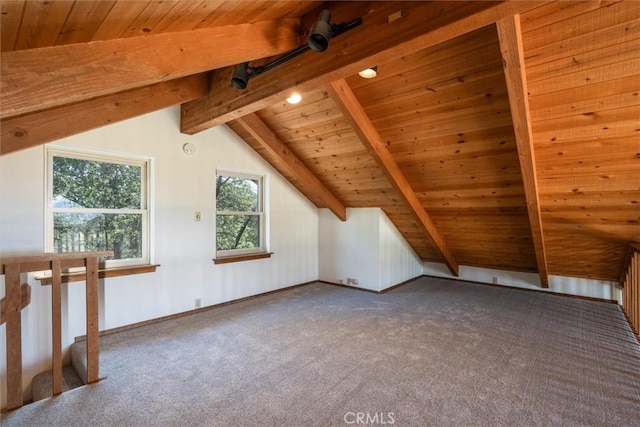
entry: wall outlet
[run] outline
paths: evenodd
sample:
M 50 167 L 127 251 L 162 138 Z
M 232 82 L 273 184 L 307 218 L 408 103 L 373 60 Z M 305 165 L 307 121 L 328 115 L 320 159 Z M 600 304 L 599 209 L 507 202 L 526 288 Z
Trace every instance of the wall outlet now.
M 195 309 L 200 308 L 202 303 L 201 298 L 196 298 L 195 301 Z
M 196 222 L 200 222 L 201 220 L 201 213 L 200 211 L 196 211 L 195 213 L 194 211 L 194 221 Z
M 338 279 L 337 282 L 339 284 L 344 284 L 344 280 L 340 279 Z
M 356 285 L 359 283 L 357 279 L 353 278 L 347 278 L 347 284 L 351 284 Z
M 493 282 L 491 283 L 496 284 L 498 283 L 498 278 L 495 276 L 493 276 Z

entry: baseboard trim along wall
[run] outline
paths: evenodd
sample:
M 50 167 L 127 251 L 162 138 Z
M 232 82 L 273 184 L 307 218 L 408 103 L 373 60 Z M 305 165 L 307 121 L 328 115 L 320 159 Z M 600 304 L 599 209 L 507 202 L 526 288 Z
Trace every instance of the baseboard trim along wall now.
M 203 312 L 246 301 L 260 297 L 309 285 L 317 282 L 316 280 L 307 282 L 257 294 L 208 306 L 168 315 L 118 327 L 104 330 L 99 332 L 99 336 L 103 336 L 120 332 L 165 321 L 184 317 Z M 86 335 L 83 335 L 75 337 L 75 342 L 86 340 Z
M 508 284 L 496 284 L 470 280 L 444 277 L 429 275 L 424 275 L 422 276 L 437 279 L 454 280 L 471 284 L 486 286 L 506 288 L 523 291 L 537 293 L 542 293 L 552 295 L 572 298 L 600 302 L 618 304 L 616 300 L 593 297 L 589 296 L 577 295 L 552 291 L 543 289 L 537 289 L 525 288 L 517 286 L 512 286 Z
M 495 284 L 463 279 L 447 278 L 423 274 L 397 284 L 383 290 L 379 291 L 336 283 L 320 280 L 311 281 L 257 294 L 204 307 L 173 314 L 118 327 L 100 331 L 100 336 L 112 334 L 156 323 L 179 318 L 242 302 L 268 295 L 289 290 L 296 288 L 306 286 L 315 283 L 321 283 L 333 286 L 354 290 L 377 294 L 384 294 L 398 288 L 424 277 L 436 279 L 453 280 L 476 285 L 507 288 L 520 291 L 538 293 L 542 293 L 551 295 L 607 303 L 618 304 L 616 300 L 607 299 L 585 296 L 560 293 L 541 289 L 532 289 L 513 286 L 506 284 Z M 86 340 L 86 336 L 82 335 L 75 338 L 75 342 Z

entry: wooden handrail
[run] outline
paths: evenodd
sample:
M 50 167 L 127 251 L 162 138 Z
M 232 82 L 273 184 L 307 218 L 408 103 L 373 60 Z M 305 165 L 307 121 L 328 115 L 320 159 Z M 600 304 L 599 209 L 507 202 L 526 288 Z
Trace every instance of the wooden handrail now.
M 630 324 L 636 335 L 640 340 L 640 243 L 632 242 L 629 246 L 620 281 L 620 285 L 623 289 L 623 298 L 622 308 L 628 319 Z
M 114 277 L 118 277 L 128 275 L 140 274 L 144 273 L 155 272 L 159 264 L 152 264 L 117 267 L 105 268 L 100 262 L 99 264 L 98 274 L 100 279 Z M 62 283 L 67 283 L 86 280 L 86 275 L 84 271 L 73 271 L 71 272 L 64 272 L 61 274 L 62 278 Z M 35 279 L 41 282 L 41 285 L 46 286 L 51 285 L 52 279 L 52 274 L 44 274 L 35 277 Z
M 22 375 L 22 338 L 21 315 L 22 303 L 20 279 L 21 273 L 46 270 L 52 270 L 52 337 L 53 353 L 52 357 L 53 371 L 53 395 L 62 393 L 62 331 L 61 298 L 62 268 L 86 267 L 86 317 L 87 353 L 87 383 L 96 382 L 99 378 L 98 271 L 98 257 L 114 256 L 112 251 L 95 252 L 53 254 L 49 253 L 30 255 L 8 256 L 0 257 L 0 274 L 5 274 L 5 306 L 7 362 L 7 409 L 11 410 L 22 406 L 23 402 Z

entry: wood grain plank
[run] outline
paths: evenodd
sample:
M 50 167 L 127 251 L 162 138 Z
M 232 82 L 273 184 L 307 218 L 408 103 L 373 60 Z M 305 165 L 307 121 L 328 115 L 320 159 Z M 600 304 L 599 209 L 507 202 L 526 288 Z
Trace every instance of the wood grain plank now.
M 92 1 L 78 1 L 74 2 L 73 6 L 55 42 L 56 45 L 87 42 L 90 41 L 100 26 L 115 4 L 117 0 L 94 0 Z
M 527 32 L 523 40 L 523 49 L 527 51 L 549 45 L 550 43 L 577 37 L 620 24 L 628 22 L 634 19 L 640 18 L 640 2 L 632 1 L 619 1 L 614 3 L 608 4 L 587 12 L 569 16 L 565 19 L 557 22 L 550 22 L 550 25 L 544 26 Z
M 181 130 L 185 133 L 194 133 L 275 104 L 285 93 L 295 87 L 301 92 L 309 91 L 334 80 L 349 76 L 373 63 L 385 63 L 481 28 L 507 15 L 530 9 L 540 3 L 518 2 L 495 3 L 473 2 L 461 4 L 455 2 L 419 3 L 409 5 L 391 2 L 363 17 L 363 24 L 341 36 L 340 43 L 335 43 L 323 54 L 321 59 L 311 58 L 316 52 L 308 52 L 264 75 L 257 77 L 245 91 L 239 93 L 228 85 L 228 80 L 214 80 L 209 96 L 183 105 L 182 110 Z M 399 12 L 403 18 L 389 22 L 389 16 Z M 425 22 L 427 16 L 433 17 Z M 350 46 L 342 50 L 341 46 Z
M 563 90 L 574 89 L 602 82 L 625 78 L 636 78 L 640 72 L 640 49 L 633 54 L 637 57 L 612 64 L 607 64 L 585 70 L 568 73 L 560 76 L 552 77 L 531 82 L 529 88 L 531 96 L 537 96 Z M 640 48 L 640 41 L 638 44 Z
M 571 89 L 554 93 L 550 95 L 530 98 L 531 118 L 533 122 L 556 119 L 565 117 L 581 115 L 587 116 L 603 111 L 631 107 L 637 107 L 640 103 L 640 94 L 637 88 L 640 87 L 640 78 L 634 77 L 605 82 L 592 86 L 585 87 L 580 90 Z M 599 93 L 597 97 L 592 93 Z M 582 93 L 586 94 L 583 98 Z
M 132 89 L 261 57 L 283 53 L 296 47 L 298 42 L 296 18 L 288 21 L 266 22 L 236 26 L 146 36 L 144 45 L 132 38 L 117 39 L 97 42 L 2 53 L 0 68 L 0 87 L 3 93 L 0 103 L 2 119 Z M 252 44 L 221 50 L 219 46 L 233 46 L 238 37 L 252 39 Z M 216 55 L 209 54 L 213 50 L 217 51 Z
M 123 37 L 128 37 L 143 36 L 149 34 L 157 34 L 155 27 L 159 24 L 164 17 L 171 13 L 174 8 L 179 8 L 181 3 L 179 0 L 155 0 L 147 4 L 147 5 L 134 19 L 127 28 L 123 34 Z
M 566 40 L 558 40 L 534 49 L 525 49 L 525 58 L 526 66 L 529 67 L 556 60 L 562 58 L 569 57 L 594 50 L 605 49 L 609 46 L 630 41 L 636 40 L 640 33 L 640 19 L 636 19 L 631 21 L 592 32 Z
M 138 116 L 144 114 L 204 96 L 208 90 L 208 80 L 205 73 L 201 73 L 160 83 L 153 85 L 79 102 L 0 121 L 0 154 L 4 154 L 38 145 Z
M 198 0 L 196 1 L 189 2 L 190 6 L 186 9 L 183 9 L 180 14 L 175 14 L 174 11 L 158 23 L 156 27 L 157 31 L 182 31 L 192 29 L 196 29 L 204 19 L 217 9 L 225 0 Z
M 93 41 L 105 40 L 131 36 L 126 32 L 133 22 L 153 0 L 146 0 L 126 1 L 118 0 L 103 21 L 92 37 Z
M 555 77 L 599 67 L 620 62 L 638 60 L 640 45 L 640 40 L 632 40 L 626 42 L 610 45 L 603 49 L 593 50 L 579 54 L 576 54 L 534 66 L 528 66 L 526 69 L 527 79 L 531 82 Z
M 589 1 L 580 0 L 576 1 L 553 1 L 522 14 L 521 19 L 521 26 L 523 34 L 539 28 L 551 25 L 584 13 L 589 12 L 602 6 L 605 2 L 599 1 Z
M 22 24 L 19 31 L 15 47 L 16 50 L 30 49 L 55 45 L 54 44 L 72 8 L 74 1 L 26 1 L 24 10 Z
M 4 1 L 0 2 L 0 51 L 4 52 L 14 50 L 20 27 L 22 21 L 22 17 L 25 6 L 26 0 L 17 0 L 15 1 Z

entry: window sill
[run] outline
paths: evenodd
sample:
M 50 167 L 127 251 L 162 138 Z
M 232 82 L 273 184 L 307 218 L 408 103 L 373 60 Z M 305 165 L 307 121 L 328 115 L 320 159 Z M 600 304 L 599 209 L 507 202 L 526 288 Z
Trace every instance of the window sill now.
M 103 268 L 99 269 L 99 279 L 144 273 L 155 272 L 159 264 L 155 264 L 153 265 L 140 265 L 119 267 L 107 268 Z M 62 273 L 62 283 L 66 283 L 86 280 L 86 274 L 83 270 L 78 272 L 74 272 Z M 35 278 L 40 281 L 42 286 L 51 285 L 51 274 L 46 274 L 41 276 L 36 276 Z
M 215 264 L 222 264 L 252 260 L 259 259 L 270 258 L 273 253 L 269 252 L 263 252 L 263 253 L 236 255 L 230 256 L 220 257 L 213 259 Z

